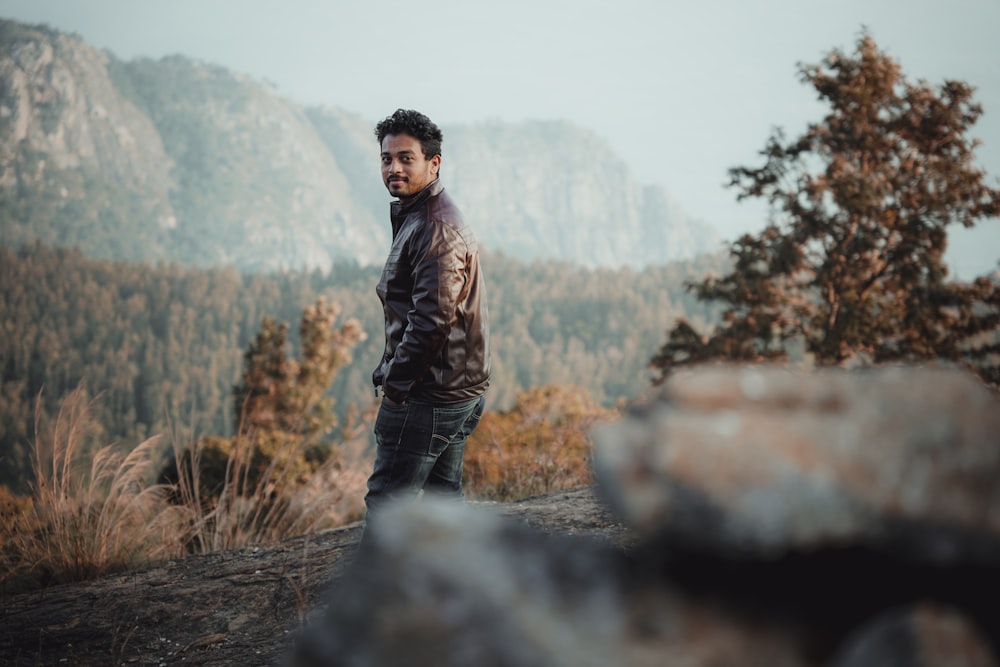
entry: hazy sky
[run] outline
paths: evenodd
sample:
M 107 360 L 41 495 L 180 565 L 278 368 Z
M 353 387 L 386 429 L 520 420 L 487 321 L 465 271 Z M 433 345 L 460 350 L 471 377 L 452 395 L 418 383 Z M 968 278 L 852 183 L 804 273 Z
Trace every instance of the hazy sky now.
M 760 164 L 757 154 L 775 125 L 794 135 L 824 114 L 811 89 L 799 82 L 797 63 L 815 64 L 834 47 L 850 52 L 865 25 L 881 48 L 900 61 L 907 78 L 939 84 L 947 77 L 973 84 L 986 111 L 972 133 L 983 141 L 977 157 L 995 187 L 1000 180 L 1000 0 L 841 0 L 837 2 L 806 0 L 508 0 L 504 2 L 355 0 L 0 0 L 0 16 L 70 31 L 124 59 L 180 53 L 271 81 L 285 96 L 304 104 L 332 104 L 376 121 L 398 107 L 418 108 L 440 123 L 470 123 L 487 120 L 564 119 L 593 130 L 626 160 L 640 182 L 663 185 L 689 214 L 707 220 L 727 236 L 762 228 L 766 212 L 761 203 L 736 203 L 734 192 L 723 187 L 728 167 Z M 981 272 L 992 268 L 1000 256 L 1000 219 L 981 224 L 974 238 L 953 235 L 954 250 Z

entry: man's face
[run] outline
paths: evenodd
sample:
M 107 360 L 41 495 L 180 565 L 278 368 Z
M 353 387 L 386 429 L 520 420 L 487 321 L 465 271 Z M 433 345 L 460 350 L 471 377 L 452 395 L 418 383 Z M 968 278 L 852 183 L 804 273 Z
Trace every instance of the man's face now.
M 437 155 L 429 159 L 425 158 L 420 142 L 409 134 L 391 134 L 384 137 L 381 147 L 381 168 L 383 180 L 390 194 L 396 197 L 405 198 L 418 193 L 436 178 L 440 166 L 441 156 Z

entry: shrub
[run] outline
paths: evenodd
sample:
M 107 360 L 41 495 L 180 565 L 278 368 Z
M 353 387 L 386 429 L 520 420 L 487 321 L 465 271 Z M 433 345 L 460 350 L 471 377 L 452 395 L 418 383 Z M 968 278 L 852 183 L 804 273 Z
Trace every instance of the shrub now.
M 289 537 L 344 525 L 361 518 L 363 511 L 363 490 L 371 464 L 366 438 L 360 426 L 353 437 L 343 440 L 321 466 L 308 472 L 303 469 L 302 438 L 275 438 L 273 432 L 265 432 L 261 438 L 240 434 L 220 447 L 218 439 L 200 439 L 187 448 L 175 447 L 175 469 L 180 471 L 172 498 L 192 518 L 187 546 L 190 552 L 205 553 L 254 545 L 275 544 Z M 224 450 L 226 457 L 222 465 L 204 466 L 203 455 L 217 456 Z M 206 484 L 200 477 L 206 471 L 217 472 L 223 473 Z
M 575 386 L 548 386 L 525 391 L 518 395 L 514 409 L 504 413 L 486 412 L 469 441 L 465 461 L 465 484 L 470 498 L 501 501 L 509 501 L 563 489 L 588 485 L 593 482 L 590 465 L 591 444 L 586 433 L 595 423 L 616 418 L 617 412 L 600 406 L 585 389 Z

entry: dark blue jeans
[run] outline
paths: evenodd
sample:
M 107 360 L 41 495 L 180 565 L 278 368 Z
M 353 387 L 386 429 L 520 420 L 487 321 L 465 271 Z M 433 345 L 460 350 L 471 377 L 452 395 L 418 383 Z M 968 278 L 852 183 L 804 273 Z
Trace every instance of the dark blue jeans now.
M 462 469 L 466 440 L 479 423 L 485 403 L 485 396 L 468 401 L 451 404 L 432 404 L 411 400 L 403 404 L 395 404 L 384 400 L 380 407 L 374 428 L 377 448 L 373 472 L 367 482 L 368 491 L 365 497 L 368 522 L 388 500 L 415 498 L 422 491 L 462 499 Z

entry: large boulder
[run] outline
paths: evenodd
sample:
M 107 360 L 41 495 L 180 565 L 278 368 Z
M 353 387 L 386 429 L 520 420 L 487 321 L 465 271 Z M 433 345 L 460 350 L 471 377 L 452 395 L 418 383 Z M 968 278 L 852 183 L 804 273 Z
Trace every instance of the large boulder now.
M 943 564 L 1000 563 L 1000 405 L 995 394 L 970 374 L 953 369 L 901 367 L 855 371 L 836 369 L 799 372 L 776 366 L 708 366 L 673 375 L 655 396 L 633 406 L 622 422 L 598 427 L 593 431 L 595 468 L 601 489 L 615 513 L 647 538 L 667 537 L 670 541 L 734 557 L 764 558 L 847 545 L 889 550 L 902 559 Z

